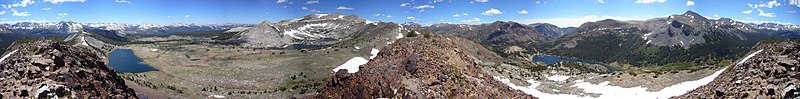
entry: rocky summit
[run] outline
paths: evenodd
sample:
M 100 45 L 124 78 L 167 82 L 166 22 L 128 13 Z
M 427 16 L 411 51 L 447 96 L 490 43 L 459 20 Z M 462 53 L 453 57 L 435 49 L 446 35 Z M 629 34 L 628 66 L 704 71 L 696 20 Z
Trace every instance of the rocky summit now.
M 76 47 L 49 40 L 39 40 L 35 41 L 19 41 L 15 42 L 14 46 L 8 48 L 7 51 L 0 60 L 0 88 L 0 98 L 99 98 L 136 98 L 135 92 L 126 85 L 123 79 L 116 74 L 115 71 L 107 67 L 100 57 L 89 49 L 82 47 Z
M 479 66 L 476 58 L 468 53 L 467 49 L 461 48 L 456 44 L 461 42 L 456 42 L 448 37 L 421 37 L 408 37 L 401 39 L 394 43 L 383 48 L 375 59 L 366 64 L 361 66 L 358 72 L 354 73 L 348 73 L 344 70 L 338 71 L 318 89 L 319 94 L 312 97 L 319 98 L 339 98 L 352 99 L 356 98 L 360 99 L 373 98 L 455 98 L 459 99 L 464 98 L 504 98 L 525 99 L 536 98 L 518 91 L 511 89 L 500 82 L 493 79 L 492 76 L 484 72 Z
M 708 84 L 687 93 L 681 96 L 673 97 L 681 99 L 712 98 L 719 98 L 730 99 L 734 98 L 749 99 L 772 99 L 784 97 L 784 99 L 791 98 L 798 98 L 798 96 L 796 84 L 800 83 L 800 62 L 797 61 L 800 59 L 800 44 L 791 41 L 779 42 L 768 42 L 762 41 L 758 46 L 754 47 L 749 56 L 744 57 L 743 59 L 731 65 L 718 77 Z

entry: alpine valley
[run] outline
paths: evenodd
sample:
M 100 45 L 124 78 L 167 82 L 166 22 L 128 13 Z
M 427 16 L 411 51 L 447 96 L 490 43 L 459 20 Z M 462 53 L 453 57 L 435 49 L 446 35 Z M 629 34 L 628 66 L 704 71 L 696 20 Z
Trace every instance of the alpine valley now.
M 526 23 L 511 21 L 497 21 L 475 24 L 430 23 L 370 21 L 363 17 L 386 17 L 386 15 L 361 16 L 338 13 L 311 14 L 296 18 L 273 21 L 266 20 L 251 24 L 169 24 L 83 23 L 70 21 L 50 22 L 21 22 L 0 24 L 0 53 L 0 98 L 143 98 L 164 99 L 169 98 L 186 99 L 209 98 L 332 98 L 336 99 L 397 98 L 473 98 L 552 99 L 597 98 L 611 99 L 688 98 L 797 98 L 800 94 L 795 84 L 800 82 L 800 26 L 791 24 L 746 22 L 720 17 L 711 19 L 692 11 L 642 20 L 603 19 L 583 23 L 577 27 L 560 27 L 550 23 Z M 491 16 L 488 11 L 484 15 Z

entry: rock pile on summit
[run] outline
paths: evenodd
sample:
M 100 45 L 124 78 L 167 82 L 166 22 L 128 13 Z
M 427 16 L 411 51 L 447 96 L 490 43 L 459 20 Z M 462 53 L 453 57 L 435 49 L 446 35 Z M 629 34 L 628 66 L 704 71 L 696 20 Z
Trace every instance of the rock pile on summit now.
M 41 40 L 28 43 L 19 43 L 7 49 L 12 52 L 4 54 L 4 60 L 0 60 L 0 97 L 5 99 L 10 98 L 135 98 L 136 93 L 125 84 L 123 79 L 117 75 L 114 71 L 107 67 L 100 57 L 93 53 L 88 49 L 80 47 L 75 47 L 48 40 Z
M 500 82 L 495 80 L 481 69 L 475 59 L 465 49 L 457 47 L 457 43 L 448 38 L 440 37 L 424 38 L 420 36 L 404 38 L 382 49 L 376 58 L 366 64 L 361 66 L 359 72 L 355 73 L 348 73 L 344 70 L 340 70 L 324 84 L 318 89 L 319 94 L 316 98 L 343 98 L 347 99 L 376 98 L 454 98 L 458 99 L 467 98 L 509 98 L 518 99 L 520 98 L 529 99 L 534 97 L 512 89 Z
M 755 53 L 753 56 L 746 60 L 732 64 L 732 66 L 712 82 L 686 94 L 674 98 L 686 99 L 693 98 L 715 98 L 730 99 L 734 98 L 749 99 L 755 99 L 790 98 L 795 98 L 797 97 L 784 97 L 789 90 L 798 88 L 792 88 L 796 84 L 800 83 L 800 61 L 800 44 L 791 41 L 766 44 L 763 40 L 759 46 L 754 47 L 751 53 Z M 790 92 L 788 96 L 793 95 Z

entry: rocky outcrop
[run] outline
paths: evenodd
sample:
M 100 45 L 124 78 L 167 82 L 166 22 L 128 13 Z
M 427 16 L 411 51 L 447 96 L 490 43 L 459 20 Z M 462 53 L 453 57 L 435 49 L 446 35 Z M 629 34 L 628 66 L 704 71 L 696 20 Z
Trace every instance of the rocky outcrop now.
M 533 97 L 516 90 L 510 89 L 502 83 L 495 80 L 481 69 L 473 56 L 463 49 L 455 45 L 462 42 L 456 42 L 448 38 L 440 37 L 425 38 L 421 37 L 406 37 L 390 45 L 383 48 L 375 59 L 366 64 L 361 66 L 359 71 L 355 73 L 347 73 L 347 71 L 340 70 L 334 75 L 324 84 L 319 88 L 317 98 L 341 98 L 350 99 L 359 98 L 444 98 L 524 98 L 528 99 Z
M 0 61 L 0 89 L 0 98 L 52 98 L 56 97 L 61 98 L 136 98 L 134 91 L 124 84 L 124 80 L 115 73 L 115 71 L 107 67 L 100 57 L 89 49 L 82 47 L 76 47 L 48 40 L 41 40 L 30 42 L 22 42 L 18 41 L 14 46 L 8 48 L 9 52 L 5 53 L 3 58 Z
M 782 93 L 794 89 L 794 84 L 800 83 L 800 61 L 800 44 L 790 41 L 767 44 L 763 41 L 750 52 L 755 54 L 747 60 L 741 60 L 730 65 L 728 70 L 724 71 L 721 75 L 708 84 L 687 93 L 681 96 L 677 96 L 672 98 L 688 99 L 705 98 L 734 99 L 732 98 L 751 99 L 788 98 L 797 98 L 796 94 L 792 97 L 784 97 L 788 94 Z
M 394 23 L 376 22 L 371 22 L 354 15 L 345 15 L 338 13 L 333 14 L 312 14 L 301 18 L 289 20 L 284 20 L 274 23 L 265 21 L 258 25 L 241 31 L 232 40 L 240 42 L 240 46 L 254 48 L 284 48 L 295 44 L 320 46 L 335 45 L 351 46 L 356 45 L 368 45 L 370 46 L 385 45 L 390 41 L 398 39 L 397 37 L 406 32 L 402 26 Z M 375 44 L 370 43 L 366 44 L 359 42 L 374 42 Z M 361 43 L 359 44 L 352 44 L 354 43 Z

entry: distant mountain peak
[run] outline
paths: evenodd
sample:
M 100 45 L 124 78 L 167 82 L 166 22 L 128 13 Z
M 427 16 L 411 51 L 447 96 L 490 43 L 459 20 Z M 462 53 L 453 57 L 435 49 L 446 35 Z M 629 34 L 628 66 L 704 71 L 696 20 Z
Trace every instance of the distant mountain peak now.
M 689 19 L 694 19 L 702 21 L 706 21 L 709 20 L 705 17 L 697 13 L 690 10 L 689 10 L 683 14 L 681 15 L 683 16 L 691 18 Z
M 699 14 L 690 10 L 688 10 L 682 15 L 699 15 Z

